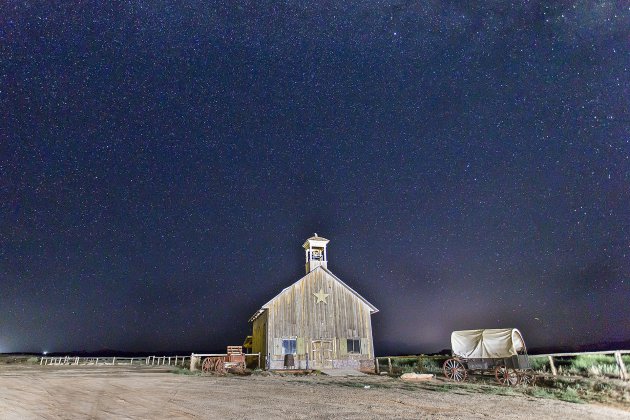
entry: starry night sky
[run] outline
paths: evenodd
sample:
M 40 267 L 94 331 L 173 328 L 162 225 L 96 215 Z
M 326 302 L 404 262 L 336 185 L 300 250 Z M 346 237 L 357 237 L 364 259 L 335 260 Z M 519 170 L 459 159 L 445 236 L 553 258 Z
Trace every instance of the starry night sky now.
M 240 343 L 251 330 L 247 319 L 263 304 L 304 274 L 303 241 L 315 232 L 329 239 L 329 269 L 381 310 L 372 317 L 377 354 L 434 351 L 449 347 L 451 330 L 518 326 L 529 347 L 580 344 L 630 339 L 630 9 L 625 1 L 518 2 L 388 1 L 111 2 L 7 2 L 0 4 L 0 352 L 115 349 L 132 351 L 209 350 Z

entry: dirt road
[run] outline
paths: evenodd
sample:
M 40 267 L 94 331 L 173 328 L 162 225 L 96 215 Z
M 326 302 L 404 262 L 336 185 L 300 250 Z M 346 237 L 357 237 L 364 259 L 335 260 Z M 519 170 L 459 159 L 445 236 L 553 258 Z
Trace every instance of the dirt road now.
M 352 419 L 381 418 L 496 418 L 507 419 L 540 418 L 630 419 L 630 412 L 599 406 L 569 403 L 523 396 L 506 396 L 469 393 L 465 388 L 443 392 L 385 377 L 336 378 L 323 376 L 264 376 L 228 377 L 179 375 L 160 369 L 142 367 L 46 366 L 0 366 L 0 419 L 73 419 L 77 418 L 174 419 L 215 419 L 238 418 L 257 419 L 280 418 L 337 418 Z

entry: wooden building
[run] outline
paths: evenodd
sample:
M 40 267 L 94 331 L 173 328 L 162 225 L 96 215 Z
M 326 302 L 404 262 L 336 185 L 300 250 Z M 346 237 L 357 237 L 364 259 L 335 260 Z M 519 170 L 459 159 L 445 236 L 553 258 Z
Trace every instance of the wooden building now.
M 327 245 L 329 240 L 315 235 L 303 243 L 306 257 L 306 275 L 282 291 L 258 310 L 250 319 L 253 331 L 251 341 L 252 353 L 261 353 L 263 366 L 269 369 L 281 369 L 290 364 L 298 369 L 351 368 L 370 370 L 374 369 L 374 353 L 371 320 L 371 316 L 379 310 L 327 269 Z

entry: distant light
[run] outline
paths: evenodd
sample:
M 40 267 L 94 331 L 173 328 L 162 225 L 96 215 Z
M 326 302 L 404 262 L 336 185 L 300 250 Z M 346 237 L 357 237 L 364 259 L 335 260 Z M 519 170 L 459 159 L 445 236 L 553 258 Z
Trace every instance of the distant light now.
M 43 351 L 43 355 L 47 355 L 49 353 L 47 351 Z

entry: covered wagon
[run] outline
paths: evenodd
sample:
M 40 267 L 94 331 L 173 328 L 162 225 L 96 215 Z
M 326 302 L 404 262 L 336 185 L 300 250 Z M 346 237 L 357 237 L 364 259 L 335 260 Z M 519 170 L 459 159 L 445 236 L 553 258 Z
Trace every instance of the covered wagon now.
M 442 367 L 446 378 L 456 381 L 465 381 L 470 373 L 481 373 L 492 372 L 498 382 L 504 385 L 531 384 L 534 380 L 534 373 L 530 366 L 524 340 L 519 330 L 514 328 L 504 329 L 486 329 L 454 331 L 451 336 L 451 342 L 453 354 L 453 358 L 447 360 Z

